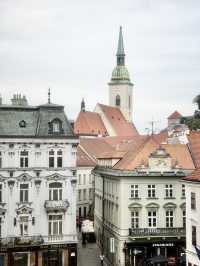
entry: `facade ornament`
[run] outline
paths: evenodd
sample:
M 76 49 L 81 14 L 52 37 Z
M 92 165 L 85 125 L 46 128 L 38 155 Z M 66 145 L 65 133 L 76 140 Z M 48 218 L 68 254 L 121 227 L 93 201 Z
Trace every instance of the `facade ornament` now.
M 35 179 L 34 184 L 35 182 L 35 186 L 37 190 L 38 193 L 41 185 L 42 180 L 40 179 Z
M 15 180 L 11 179 L 9 180 L 8 181 L 8 185 L 11 191 L 12 192 L 15 182 Z

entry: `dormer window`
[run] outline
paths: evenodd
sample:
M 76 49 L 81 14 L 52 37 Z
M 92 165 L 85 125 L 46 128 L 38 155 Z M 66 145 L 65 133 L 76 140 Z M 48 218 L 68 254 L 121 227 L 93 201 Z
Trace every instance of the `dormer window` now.
M 57 118 L 55 119 L 50 122 L 49 123 L 49 134 L 58 134 L 63 133 L 62 125 L 62 121 L 59 119 Z

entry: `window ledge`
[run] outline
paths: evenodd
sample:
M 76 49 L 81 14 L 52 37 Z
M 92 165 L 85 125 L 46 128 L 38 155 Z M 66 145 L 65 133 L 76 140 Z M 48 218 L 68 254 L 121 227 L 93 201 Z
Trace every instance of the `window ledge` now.
M 141 200 L 141 198 L 139 197 L 131 197 L 128 199 L 133 200 Z
M 182 195 L 181 199 L 186 199 L 185 195 L 184 198 Z
M 147 197 L 146 199 L 150 200 L 155 199 L 153 200 L 158 200 L 160 198 L 156 197 Z
M 164 199 L 176 199 L 176 197 L 164 197 Z

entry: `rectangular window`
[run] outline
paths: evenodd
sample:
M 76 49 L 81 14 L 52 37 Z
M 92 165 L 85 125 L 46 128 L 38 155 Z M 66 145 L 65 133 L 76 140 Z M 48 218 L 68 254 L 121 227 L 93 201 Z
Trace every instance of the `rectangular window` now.
M 173 210 L 167 210 L 166 213 L 166 227 L 169 228 L 173 227 L 173 221 L 174 219 L 173 214 Z
M 92 200 L 93 196 L 92 198 L 92 188 L 90 188 L 89 191 L 89 200 Z
M 28 166 L 28 151 L 21 151 L 20 154 L 20 167 L 23 168 L 27 168 Z
M 157 221 L 157 215 L 156 211 L 148 211 L 148 227 L 156 227 Z
M 58 183 L 53 183 L 49 185 L 49 200 L 55 200 L 53 201 L 62 200 L 62 184 Z
M 0 168 L 2 168 L 2 153 L 0 151 Z
M 21 216 L 19 220 L 20 231 L 20 235 L 23 236 L 29 235 L 28 234 L 28 216 Z
M 166 184 L 165 187 L 165 197 L 168 198 L 172 198 L 173 196 L 173 185 L 171 184 Z
M 131 185 L 131 198 L 139 198 L 139 194 L 138 185 Z
M 131 214 L 131 225 L 132 229 L 137 228 L 139 228 L 139 212 L 137 211 L 132 211 Z
M 185 198 L 185 184 L 182 184 L 182 197 Z
M 153 185 L 148 185 L 148 197 L 151 198 L 155 198 L 156 196 L 155 185 L 151 184 Z
M 27 184 L 20 184 L 20 202 L 28 202 L 28 193 L 29 185 Z
M 63 151 L 59 150 L 57 152 L 57 167 L 60 168 L 61 168 L 63 163 L 62 156 L 62 152 Z
M 49 235 L 62 235 L 62 215 L 49 215 L 49 220 L 48 227 L 49 225 L 48 231 Z
M 182 212 L 182 216 L 183 226 L 185 229 L 186 225 L 186 210 L 183 210 Z
M 196 194 L 193 192 L 191 192 L 191 209 L 195 210 L 196 208 Z
M 78 200 L 81 201 L 81 190 L 79 190 L 78 193 Z
M 192 245 L 196 246 L 196 226 L 192 226 Z
M 89 182 L 91 185 L 92 181 L 92 176 L 93 175 L 89 174 Z
M 86 189 L 84 189 L 83 192 L 83 200 L 86 200 Z
M 83 183 L 85 186 L 86 182 L 86 175 L 84 173 L 83 178 Z
M 0 201 L 2 204 L 2 184 L 0 184 Z
M 79 174 L 78 177 L 78 183 L 80 186 L 81 182 L 81 174 Z

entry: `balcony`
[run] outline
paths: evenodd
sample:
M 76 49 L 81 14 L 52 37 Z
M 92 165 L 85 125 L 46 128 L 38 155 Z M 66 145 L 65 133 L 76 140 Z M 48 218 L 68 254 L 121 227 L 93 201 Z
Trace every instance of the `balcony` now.
M 131 229 L 130 227 L 129 232 L 129 236 L 133 237 L 134 238 L 141 238 L 158 237 L 176 237 L 180 238 L 181 237 L 185 237 L 186 232 L 185 228 L 139 228 Z
M 47 212 L 51 212 L 56 211 L 66 212 L 69 206 L 69 204 L 68 200 L 46 200 L 44 206 Z
M 77 235 L 75 234 L 70 234 L 66 235 L 62 234 L 63 235 L 52 235 L 44 236 L 40 235 L 34 236 L 22 236 L 12 237 L 0 238 L 0 248 L 10 248 L 21 247 L 26 246 L 24 247 L 39 246 L 49 244 L 57 244 L 73 243 L 77 242 Z

